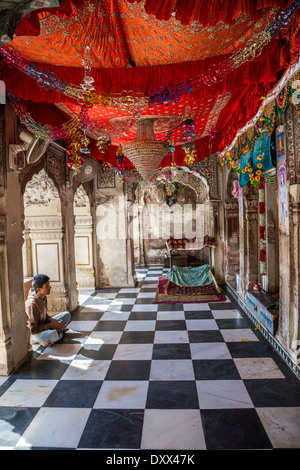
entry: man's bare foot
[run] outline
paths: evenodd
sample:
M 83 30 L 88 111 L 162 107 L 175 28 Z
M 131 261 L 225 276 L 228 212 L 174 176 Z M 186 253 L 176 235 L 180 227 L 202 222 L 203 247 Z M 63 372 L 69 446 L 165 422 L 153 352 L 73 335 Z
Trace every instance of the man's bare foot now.
M 46 347 L 50 347 L 55 343 L 50 343 L 42 342 L 38 344 L 42 345 L 40 346 Z

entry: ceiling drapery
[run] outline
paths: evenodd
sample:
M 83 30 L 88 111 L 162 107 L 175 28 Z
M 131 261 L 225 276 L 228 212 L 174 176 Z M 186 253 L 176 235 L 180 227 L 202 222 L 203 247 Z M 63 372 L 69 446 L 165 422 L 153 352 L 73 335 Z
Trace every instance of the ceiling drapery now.
M 1 67 L 1 78 L 10 94 L 20 99 L 25 110 L 41 125 L 58 126 L 80 114 L 82 104 L 65 92 L 70 87 L 82 84 L 85 71 L 83 63 L 86 45 L 90 52 L 89 72 L 94 80 L 94 93 L 143 95 L 147 103 L 135 113 L 131 110 L 105 104 L 94 103 L 86 111 L 86 117 L 91 124 L 90 143 L 93 156 L 113 164 L 116 160 L 116 149 L 135 138 L 137 118 L 150 115 L 156 118 L 155 135 L 161 140 L 165 139 L 168 130 L 174 142 L 173 164 L 184 165 L 182 120 L 188 108 L 195 122 L 195 145 L 199 161 L 213 153 L 221 151 L 233 140 L 236 134 L 258 110 L 262 99 L 277 83 L 279 76 L 299 57 L 299 2 L 270 0 L 244 1 L 216 0 L 212 2 L 173 0 L 168 1 L 100 0 L 71 0 L 61 4 L 60 9 L 65 8 L 65 16 L 58 16 L 48 9 L 41 9 L 31 13 L 39 22 L 39 35 L 26 35 L 29 18 L 25 18 L 20 22 L 13 40 L 0 49 Z M 101 155 L 96 147 L 97 132 L 108 134 L 112 145 Z M 46 86 L 42 79 L 35 79 L 35 69 L 52 76 L 53 86 Z M 8 63 L 9 54 L 18 54 L 19 62 L 15 60 L 13 69 Z M 168 166 L 172 160 L 169 153 L 159 166 Z M 289 17 L 282 15 L 282 11 L 291 12 Z M 169 118 L 169 126 L 161 125 Z M 61 85 L 55 87 L 55 80 Z
M 242 0 L 234 2 L 230 0 L 212 0 L 208 2 L 205 0 L 145 0 L 145 11 L 150 15 L 155 15 L 158 19 L 167 21 L 173 16 L 183 24 L 190 24 L 195 21 L 199 21 L 204 26 L 214 26 L 219 22 L 223 22 L 229 25 L 234 24 L 236 18 L 242 14 L 246 14 L 250 16 L 252 20 L 256 20 L 261 17 L 261 13 L 264 8 L 277 7 L 284 9 L 288 7 L 292 2 L 292 0 L 254 0 L 248 1 Z M 127 0 L 131 3 L 139 3 L 144 0 Z
M 15 38 L 12 45 L 33 61 L 56 65 L 82 67 L 82 47 L 85 43 L 90 46 L 92 67 L 126 67 L 133 64 L 137 67 L 170 64 L 199 60 L 231 53 L 242 48 L 246 41 L 256 36 L 262 31 L 275 19 L 276 13 L 274 9 L 267 9 L 261 15 L 258 21 L 251 20 L 247 15 L 240 16 L 234 24 L 230 26 L 222 21 L 214 26 L 203 27 L 202 23 L 195 23 L 189 26 L 183 25 L 172 17 L 168 22 L 158 20 L 155 16 L 149 16 L 145 12 L 142 4 L 131 4 L 126 1 L 109 0 L 111 1 L 86 2 L 82 8 L 78 10 L 78 14 L 71 17 L 60 17 L 47 11 L 38 15 L 40 19 L 40 34 L 32 39 L 23 34 Z M 23 20 L 17 29 L 22 29 Z

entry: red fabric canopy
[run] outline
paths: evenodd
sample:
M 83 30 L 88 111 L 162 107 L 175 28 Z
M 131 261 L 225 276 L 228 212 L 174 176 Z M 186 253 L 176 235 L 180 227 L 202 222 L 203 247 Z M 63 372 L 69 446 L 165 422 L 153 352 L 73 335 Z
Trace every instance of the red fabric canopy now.
M 150 15 L 154 15 L 161 20 L 167 21 L 173 16 L 183 24 L 188 25 L 195 21 L 199 21 L 204 26 L 214 26 L 219 22 L 223 22 L 229 25 L 234 24 L 236 18 L 241 14 L 246 14 L 250 16 L 252 20 L 257 20 L 261 15 L 262 10 L 266 8 L 279 7 L 283 10 L 294 2 L 291 0 L 238 0 L 236 1 L 228 0 L 145 0 L 145 11 Z M 131 4 L 144 2 L 144 0 L 128 0 Z
M 227 24 L 222 22 L 212 27 L 204 27 L 199 23 L 195 23 L 191 26 L 185 26 L 172 17 L 166 22 L 146 14 L 142 4 L 132 4 L 125 1 L 107 0 L 103 2 L 91 0 L 81 8 L 75 9 L 71 17 L 59 17 L 47 11 L 41 12 L 33 12 L 29 17 L 39 18 L 40 28 L 40 35 L 33 38 L 22 35 L 18 38 L 18 32 L 27 18 L 22 21 L 11 44 L 15 50 L 21 51 L 24 56 L 30 60 L 53 65 L 68 67 L 82 67 L 83 51 L 83 45 L 89 45 L 91 52 L 92 69 L 107 67 L 118 68 L 132 66 L 139 67 L 172 64 L 200 60 L 230 54 L 243 47 L 248 40 L 258 35 L 269 24 L 274 20 L 276 13 L 273 9 L 266 10 L 256 22 L 246 17 L 240 18 L 229 28 Z
M 238 129 L 243 126 L 257 111 L 261 103 L 261 98 L 270 89 L 270 85 L 276 82 L 278 72 L 284 69 L 288 62 L 288 56 L 284 62 L 281 52 L 281 41 L 275 41 L 267 47 L 264 54 L 259 56 L 251 63 L 247 62 L 237 70 L 232 72 L 220 83 L 207 89 L 201 89 L 184 96 L 177 102 L 166 106 L 162 104 L 151 109 L 147 108 L 143 110 L 142 115 L 167 116 L 183 116 L 188 105 L 196 122 L 196 132 L 198 139 L 196 143 L 200 159 L 209 156 L 208 142 L 211 142 L 213 151 L 223 148 L 232 141 Z M 197 75 L 201 73 L 213 62 L 210 60 L 191 63 L 171 65 L 161 67 L 131 68 L 127 74 L 122 73 L 122 69 L 97 69 L 94 74 L 98 90 L 106 90 L 110 93 L 133 88 L 136 92 L 147 92 L 151 86 L 159 86 L 165 76 L 166 83 L 170 82 L 171 76 L 178 83 L 188 78 L 190 74 Z M 8 91 L 25 100 L 29 100 L 28 109 L 36 121 L 43 124 L 58 125 L 65 120 L 69 119 L 80 112 L 80 106 L 72 100 L 56 92 L 39 87 L 36 82 L 15 69 L 13 75 L 7 67 L 2 73 Z M 89 111 L 90 118 L 99 126 L 103 125 L 112 137 L 115 133 L 115 128 L 109 124 L 109 120 L 116 118 L 132 118 L 132 114 L 116 108 L 99 106 L 95 105 Z M 60 78 L 73 83 L 80 83 L 81 69 L 59 68 L 51 66 L 49 70 L 61 72 Z M 212 140 L 209 134 L 211 130 L 208 121 L 213 112 L 217 112 L 217 134 Z M 112 139 L 114 146 L 135 138 L 135 128 L 131 127 L 126 137 L 120 136 Z M 172 131 L 176 144 L 182 142 L 182 130 L 180 126 Z M 158 128 L 156 134 L 157 138 L 164 139 L 165 131 L 164 127 L 161 133 Z M 176 154 L 180 153 L 180 145 L 176 150 Z M 18 87 L 18 83 L 23 83 L 23 88 Z M 218 107 L 217 99 L 222 99 Z M 56 106 L 51 105 L 56 102 Z
M 172 131 L 175 149 L 175 164 L 183 165 L 185 156 L 181 149 L 183 140 L 181 122 L 188 107 L 196 124 L 196 139 L 195 144 L 199 161 L 214 152 L 221 151 L 232 142 L 237 132 L 257 113 L 262 99 L 276 84 L 279 73 L 297 60 L 299 53 L 299 12 L 297 12 L 291 25 L 267 43 L 256 57 L 226 70 L 226 64 L 234 64 L 233 56 L 263 36 L 265 27 L 276 21 L 279 2 L 259 0 L 251 2 L 216 1 L 204 5 L 203 0 L 187 2 L 182 0 L 163 2 L 165 9 L 159 10 L 162 17 L 156 17 L 154 5 L 162 5 L 160 0 L 156 2 L 146 0 L 145 3 L 124 0 L 80 1 L 69 3 L 75 12 L 75 17 L 58 18 L 46 11 L 36 13 L 40 24 L 40 35 L 15 37 L 7 47 L 18 52 L 30 62 L 26 74 L 16 68 L 10 68 L 3 59 L 0 65 L 0 73 L 8 92 L 21 99 L 26 109 L 39 124 L 57 126 L 80 114 L 81 104 L 56 88 L 46 88 L 28 75 L 36 67 L 71 85 L 81 85 L 84 75 L 84 45 L 89 45 L 91 53 L 91 73 L 97 93 L 118 94 L 131 92 L 149 96 L 185 82 L 193 84 L 190 91 L 167 103 L 161 101 L 156 106 L 143 108 L 138 116 L 117 106 L 102 106 L 94 104 L 88 111 L 89 119 L 95 132 L 88 136 L 96 137 L 100 127 L 111 139 L 112 144 L 104 155 L 100 154 L 93 139 L 90 145 L 94 156 L 114 164 L 116 160 L 116 146 L 135 139 L 137 117 L 154 116 L 156 120 L 155 136 L 164 141 L 167 129 Z M 212 67 L 222 70 L 223 76 L 215 83 L 205 84 L 205 79 Z M 159 166 L 168 166 L 172 160 L 169 153 Z M 175 8 L 177 14 L 166 21 L 167 17 Z M 191 23 L 198 13 L 200 24 Z M 292 2 L 281 2 L 280 7 L 286 6 Z M 211 4 L 215 6 L 215 12 L 210 11 Z M 251 18 L 238 16 L 247 13 Z

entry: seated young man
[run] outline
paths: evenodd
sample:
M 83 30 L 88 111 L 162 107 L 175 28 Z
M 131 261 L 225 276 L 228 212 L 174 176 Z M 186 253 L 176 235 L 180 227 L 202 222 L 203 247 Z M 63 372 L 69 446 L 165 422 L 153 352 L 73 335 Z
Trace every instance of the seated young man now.
M 50 346 L 52 345 L 63 337 L 64 332 L 68 330 L 67 325 L 71 320 L 71 314 L 66 311 L 52 317 L 47 314 L 47 295 L 49 295 L 51 290 L 50 281 L 49 277 L 40 273 L 34 277 L 32 284 L 32 288 L 25 303 L 25 310 L 28 317 L 27 325 L 31 332 L 31 344 L 39 343 L 43 346 Z

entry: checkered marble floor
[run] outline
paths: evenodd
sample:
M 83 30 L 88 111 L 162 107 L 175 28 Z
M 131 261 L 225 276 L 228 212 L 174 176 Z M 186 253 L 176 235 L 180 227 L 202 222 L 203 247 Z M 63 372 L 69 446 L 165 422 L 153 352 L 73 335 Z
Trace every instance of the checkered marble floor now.
M 159 450 L 300 449 L 300 384 L 298 379 L 265 340 L 229 295 L 225 303 L 179 304 L 153 304 L 158 278 L 167 269 L 151 267 L 137 269 L 139 281 L 136 288 L 109 289 L 93 292 L 80 292 L 81 307 L 73 315 L 69 333 L 59 343 L 49 348 L 36 347 L 31 361 L 25 364 L 12 377 L 0 377 L 0 450 L 58 449 Z

